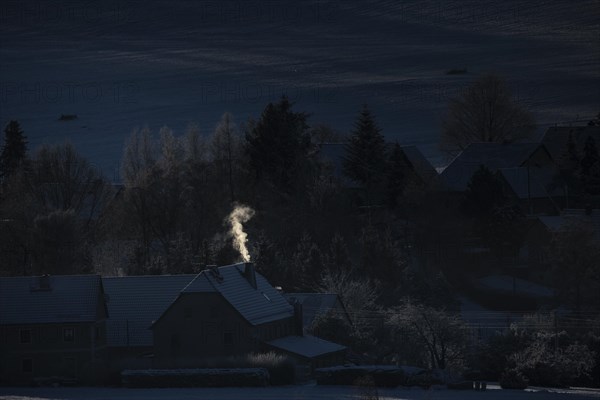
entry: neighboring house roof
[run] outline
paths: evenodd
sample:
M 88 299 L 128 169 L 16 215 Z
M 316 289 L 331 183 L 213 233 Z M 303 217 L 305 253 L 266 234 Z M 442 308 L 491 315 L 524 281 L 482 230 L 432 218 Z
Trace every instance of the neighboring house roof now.
M 427 183 L 432 182 L 436 179 L 438 179 L 438 174 L 436 169 L 432 165 L 425 157 L 421 151 L 415 146 L 400 146 L 408 160 L 411 164 L 414 170 L 417 175 L 423 182 Z
M 540 143 L 515 143 L 507 144 L 483 142 L 485 143 L 473 143 L 469 145 L 445 168 L 441 174 L 442 180 L 448 189 L 455 191 L 463 191 L 467 190 L 469 182 L 473 175 L 482 164 L 493 172 L 501 168 L 508 168 L 521 167 L 540 146 Z
M 279 292 L 259 273 L 255 272 L 256 282 L 256 288 L 253 287 L 243 274 L 246 264 L 241 264 L 218 267 L 218 275 L 209 269 L 201 272 L 182 290 L 181 294 L 205 292 L 218 292 L 238 311 L 243 318 L 253 325 L 257 325 L 294 316 L 293 308 Z
M 345 156 L 346 143 L 324 143 L 319 145 L 319 158 L 323 161 L 331 164 L 333 175 L 339 179 L 346 188 L 357 188 L 362 186 L 347 177 L 343 174 L 343 160 Z M 435 179 L 437 179 L 438 175 L 437 171 L 417 147 L 418 146 L 400 146 L 404 153 L 408 161 L 411 165 L 415 173 L 423 182 L 428 183 Z M 387 146 L 390 151 L 394 144 L 388 143 Z
M 288 293 L 283 296 L 291 303 L 297 301 L 302 305 L 303 321 L 303 325 L 305 329 L 310 328 L 317 316 L 324 315 L 331 311 L 332 312 L 337 312 L 340 317 L 345 318 L 350 322 L 349 316 L 345 310 L 343 305 L 337 294 L 325 293 Z
M 551 232 L 558 232 L 561 228 L 564 223 L 565 223 L 564 218 L 565 217 L 559 216 L 540 216 L 536 218 L 538 218 L 540 222 L 544 225 L 547 230 Z
M 517 197 L 521 199 L 526 199 L 530 196 L 533 198 L 548 198 L 564 196 L 563 188 L 553 184 L 554 179 L 558 173 L 557 169 L 552 167 L 538 168 L 517 167 L 513 168 L 501 168 L 498 170 L 505 181 Z
M 589 136 L 593 137 L 597 146 L 600 146 L 600 126 L 583 126 L 579 127 L 552 127 L 547 130 L 542 139 L 541 143 L 545 146 L 555 162 L 558 162 L 567 149 L 567 145 L 570 134 L 571 135 L 576 146 L 577 151 L 581 153 L 582 152 L 586 141 Z
M 346 350 L 347 347 L 334 343 L 309 335 L 305 335 L 303 336 L 288 336 L 280 338 L 267 342 L 268 345 L 282 350 L 308 358 L 313 358 L 328 354 Z
M 554 233 L 563 231 L 568 228 L 569 224 L 576 222 L 590 224 L 593 230 L 594 237 L 598 240 L 600 240 L 600 209 L 593 209 L 590 214 L 587 214 L 585 209 L 564 209 L 561 216 L 541 216 L 537 217 L 539 220 L 549 231 Z
M 114 347 L 127 346 L 153 346 L 153 340 L 152 331 L 148 329 L 154 320 L 158 319 L 162 314 L 177 297 L 180 292 L 196 275 L 164 275 L 113 277 L 104 277 L 103 282 L 107 298 L 107 304 L 109 315 L 107 322 L 107 344 Z
M 98 308 L 99 302 L 103 295 L 102 283 L 99 275 L 59 275 L 43 277 L 6 277 L 0 278 L 0 325 L 44 324 L 49 323 L 71 323 L 92 322 L 98 319 Z M 43 279 L 47 279 L 48 286 L 43 284 Z

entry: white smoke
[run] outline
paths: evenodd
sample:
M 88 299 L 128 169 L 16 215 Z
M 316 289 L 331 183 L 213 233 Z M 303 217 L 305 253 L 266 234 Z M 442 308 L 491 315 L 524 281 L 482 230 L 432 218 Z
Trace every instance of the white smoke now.
M 253 209 L 247 206 L 240 205 L 236 205 L 234 209 L 228 217 L 228 220 L 231 227 L 230 234 L 233 240 L 233 245 L 236 250 L 238 250 L 244 262 L 250 262 L 250 255 L 246 246 L 248 234 L 243 229 L 243 224 L 250 220 L 254 216 L 255 212 Z

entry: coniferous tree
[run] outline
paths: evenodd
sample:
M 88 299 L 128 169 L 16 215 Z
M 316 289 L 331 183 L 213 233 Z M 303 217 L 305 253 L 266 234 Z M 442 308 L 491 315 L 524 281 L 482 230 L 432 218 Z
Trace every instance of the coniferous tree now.
M 497 208 L 504 204 L 505 200 L 502 189 L 502 184 L 495 174 L 482 165 L 473 175 L 469 183 L 462 206 L 464 213 L 475 218 L 482 219 L 488 219 L 492 217 Z
M 304 160 L 310 147 L 310 138 L 307 122 L 308 115 L 303 112 L 295 112 L 291 109 L 293 105 L 289 100 L 284 95 L 278 103 L 269 103 L 263 112 L 260 119 L 246 132 L 247 150 L 250 161 L 250 165 L 259 180 L 267 179 L 281 192 L 291 194 L 302 170 Z
M 388 161 L 388 165 L 386 177 L 386 187 L 389 207 L 395 208 L 398 204 L 399 198 L 404 192 L 407 183 L 409 171 L 409 162 L 400 145 L 396 143 L 393 147 Z
M 365 104 L 355 124 L 355 128 L 351 135 L 345 150 L 346 154 L 343 160 L 343 173 L 356 182 L 365 186 L 367 190 L 372 190 L 377 184 L 381 182 L 384 176 L 386 155 L 385 141 L 380 129 L 371 113 Z
M 581 160 L 581 173 L 582 181 L 585 191 L 590 194 L 596 194 L 600 192 L 600 157 L 594 140 L 590 135 L 586 140 L 583 151 L 583 156 Z
M 5 138 L 4 139 L 4 143 L 0 157 L 0 180 L 4 180 L 14 173 L 21 163 L 26 160 L 27 154 L 27 141 L 18 121 L 11 120 L 4 129 Z
M 583 151 L 583 156 L 581 160 L 581 169 L 583 175 L 589 175 L 594 165 L 594 164 L 598 163 L 599 159 L 598 151 L 594 140 L 590 135 L 586 140 Z

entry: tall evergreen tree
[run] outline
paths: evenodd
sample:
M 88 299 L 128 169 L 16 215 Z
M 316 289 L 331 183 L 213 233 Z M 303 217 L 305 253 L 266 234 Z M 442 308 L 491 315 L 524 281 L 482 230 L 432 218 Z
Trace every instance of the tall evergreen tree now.
M 295 112 L 291 109 L 293 105 L 284 95 L 278 103 L 269 103 L 256 123 L 246 134 L 247 150 L 250 160 L 250 164 L 256 174 L 257 178 L 270 180 L 279 190 L 285 193 L 291 193 L 302 168 L 302 163 L 310 147 L 310 138 L 307 122 L 308 114 L 301 112 Z
M 355 124 L 355 128 L 345 149 L 345 156 L 343 159 L 343 172 L 350 178 L 358 183 L 363 184 L 369 191 L 384 179 L 386 163 L 386 150 L 385 141 L 380 129 L 367 106 L 365 105 L 359 115 Z
M 400 145 L 396 143 L 393 147 L 389 157 L 386 178 L 386 188 L 389 206 L 393 208 L 397 206 L 399 198 L 404 192 L 409 176 L 409 162 L 405 154 Z
M 469 182 L 467 191 L 465 193 L 465 197 L 461 206 L 464 213 L 475 218 L 484 219 L 490 219 L 494 214 L 495 210 L 505 204 L 506 198 L 503 193 L 502 184 L 499 178 L 485 166 L 481 165 L 473 175 Z
M 581 171 L 583 175 L 588 175 L 591 171 L 594 165 L 600 161 L 600 159 L 596 145 L 594 139 L 589 135 L 584 145 L 583 156 L 581 160 Z
M 586 140 L 583 151 L 583 156 L 581 160 L 581 176 L 583 185 L 586 192 L 594 195 L 600 193 L 600 158 L 596 144 L 591 135 Z
M 4 143 L 0 157 L 0 180 L 4 180 L 10 176 L 26 159 L 27 155 L 27 141 L 18 121 L 11 120 L 4 129 Z

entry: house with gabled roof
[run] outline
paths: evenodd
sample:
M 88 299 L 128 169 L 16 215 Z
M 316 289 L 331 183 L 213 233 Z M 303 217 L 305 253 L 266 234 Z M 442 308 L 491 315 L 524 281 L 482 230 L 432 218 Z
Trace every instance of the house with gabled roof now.
M 498 169 L 497 174 L 504 186 L 505 193 L 514 198 L 521 208 L 523 212 L 530 215 L 553 214 L 557 214 L 565 207 L 566 203 L 565 199 L 568 192 L 559 182 L 557 178 L 559 170 L 553 166 L 541 168 L 529 168 L 525 167 L 503 168 Z
M 509 143 L 478 142 L 469 144 L 461 153 L 457 155 L 441 173 L 441 177 L 443 184 L 448 191 L 461 193 L 466 191 L 473 174 L 478 170 L 480 166 L 484 166 L 494 173 L 503 168 L 515 168 L 522 167 L 528 169 L 553 167 L 555 162 L 544 146 L 538 143 Z
M 343 362 L 345 347 L 337 344 L 303 335 L 301 305 L 292 306 L 261 274 L 257 273 L 252 263 L 243 263 L 204 270 L 182 289 L 178 296 L 152 325 L 155 365 L 166 368 L 193 367 L 199 360 L 212 357 L 244 354 L 269 350 L 276 350 L 293 355 L 301 362 L 310 362 L 312 366 L 331 365 Z
M 317 157 L 322 164 L 329 167 L 331 175 L 339 180 L 342 186 L 347 189 L 357 189 L 362 186 L 345 176 L 343 172 L 343 161 L 346 154 L 346 143 L 321 143 L 317 152 Z M 423 185 L 429 186 L 437 183 L 438 175 L 436 170 L 419 149 L 418 146 L 399 146 L 405 159 L 406 165 L 416 183 Z M 386 143 L 388 150 L 391 150 L 393 143 Z
M 56 379 L 82 383 L 96 383 L 103 378 L 107 362 L 106 321 L 108 316 L 102 282 L 99 275 L 55 276 L 5 277 L 0 278 L 0 383 L 27 384 L 46 379 Z
M 153 322 L 159 318 L 162 314 L 177 297 L 182 289 L 188 285 L 197 275 L 191 274 L 181 275 L 159 275 L 137 276 L 103 277 L 102 279 L 107 301 L 106 302 L 109 314 L 106 327 L 106 337 L 110 358 L 110 368 L 113 373 L 128 368 L 152 368 L 153 341 L 152 330 L 149 329 Z

